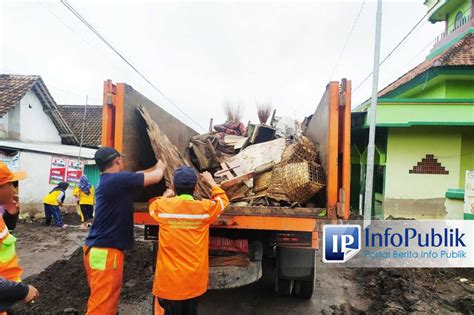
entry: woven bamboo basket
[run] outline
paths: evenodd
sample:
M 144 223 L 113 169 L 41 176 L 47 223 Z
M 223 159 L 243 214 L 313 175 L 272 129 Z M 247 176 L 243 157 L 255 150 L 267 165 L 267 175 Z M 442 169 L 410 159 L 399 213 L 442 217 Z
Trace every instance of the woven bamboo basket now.
M 306 137 L 303 136 L 294 143 L 288 146 L 284 151 L 282 155 L 282 162 L 287 163 L 293 163 L 307 161 L 314 162 L 318 162 L 318 148 L 317 144 L 316 144 Z
M 325 177 L 323 168 L 317 163 L 304 161 L 304 162 L 285 164 L 281 164 L 275 167 L 268 192 L 270 197 L 279 196 L 283 194 L 290 200 L 294 202 L 303 203 L 307 202 L 313 195 L 325 187 Z
M 286 195 L 283 170 L 284 172 L 284 163 L 280 163 L 274 166 L 269 186 L 266 192 L 268 197 L 276 200 L 283 201 L 290 201 Z
M 272 171 L 269 171 L 264 173 L 256 175 L 254 178 L 253 183 L 253 191 L 256 193 L 266 190 L 267 190 L 270 185 L 272 177 Z

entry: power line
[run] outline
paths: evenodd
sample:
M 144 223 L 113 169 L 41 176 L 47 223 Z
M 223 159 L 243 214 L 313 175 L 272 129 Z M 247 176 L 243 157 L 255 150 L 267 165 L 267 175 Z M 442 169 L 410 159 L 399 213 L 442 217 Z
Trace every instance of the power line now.
M 63 20 L 60 15 L 56 13 L 49 7 L 48 3 L 44 0 L 40 2 L 45 9 L 59 21 L 65 26 L 73 33 L 84 43 L 90 47 L 94 52 L 98 52 L 99 53 L 106 58 L 104 59 L 110 62 L 109 63 L 122 73 L 125 73 L 124 69 L 120 68 L 108 60 L 107 56 L 106 55 L 102 50 L 100 46 L 96 45 L 94 45 L 92 41 L 85 39 L 80 31 L 75 29 Z
M 61 0 L 61 3 L 71 12 L 88 28 L 104 43 L 118 56 L 139 75 L 143 79 L 156 91 L 168 101 L 172 105 L 185 116 L 197 126 L 204 130 L 208 130 L 205 128 L 184 111 L 171 99 L 154 84 L 139 70 L 129 61 L 108 41 L 76 10 L 65 0 Z
M 342 49 L 334 66 L 329 77 L 329 79 L 330 81 L 334 73 L 338 66 L 342 56 L 351 37 L 357 23 L 364 7 L 365 5 L 366 0 L 364 0 L 362 3 L 362 4 L 354 21 L 350 31 Z
M 395 46 L 384 58 L 380 63 L 379 66 L 385 63 L 392 55 L 405 41 L 413 32 L 418 26 L 422 22 L 424 21 L 425 17 L 427 17 L 436 6 L 435 4 L 422 18 L 418 20 L 418 21 L 410 30 Z M 373 72 L 371 72 L 366 76 L 360 84 L 355 87 L 352 93 L 354 93 L 372 76 Z

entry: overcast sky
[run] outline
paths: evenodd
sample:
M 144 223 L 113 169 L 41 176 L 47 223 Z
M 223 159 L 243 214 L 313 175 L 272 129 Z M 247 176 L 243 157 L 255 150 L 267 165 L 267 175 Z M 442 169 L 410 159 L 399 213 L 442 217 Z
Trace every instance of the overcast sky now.
M 271 101 L 279 114 L 294 117 L 299 119 L 313 112 L 329 80 L 339 80 L 342 76 L 351 79 L 355 88 L 371 71 L 373 63 L 374 34 L 376 1 L 367 1 L 339 64 L 331 77 L 335 64 L 363 1 L 247 2 L 144 2 L 86 1 L 68 0 L 71 4 L 119 50 L 177 104 L 203 126 L 207 126 L 210 116 L 217 122 L 225 121 L 221 104 L 226 100 L 245 104 L 245 120 L 256 120 L 256 101 Z M 197 130 L 202 131 L 149 86 L 101 42 L 59 2 L 31 1 L 1 1 L 0 68 L 2 73 L 28 74 L 40 74 L 58 104 L 83 104 L 89 94 L 89 104 L 101 104 L 103 81 L 110 78 L 115 82 L 126 82 L 168 111 Z M 443 23 L 424 22 L 381 68 L 379 88 L 383 87 L 423 60 L 429 52 L 435 36 L 443 31 Z M 427 11 L 423 0 L 397 1 L 384 0 L 381 55 L 382 59 Z M 372 80 L 368 80 L 353 96 L 353 107 L 370 96 Z

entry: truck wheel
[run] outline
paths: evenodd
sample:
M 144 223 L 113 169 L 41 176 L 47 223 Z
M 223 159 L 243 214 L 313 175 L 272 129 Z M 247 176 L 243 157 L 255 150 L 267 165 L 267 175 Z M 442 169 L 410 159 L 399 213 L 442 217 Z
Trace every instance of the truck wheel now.
M 296 297 L 304 299 L 309 299 L 312 297 L 314 289 L 314 279 L 313 281 L 303 280 L 296 280 L 293 292 Z
M 277 295 L 284 296 L 291 296 L 293 290 L 294 284 L 294 280 L 282 278 L 280 274 L 280 262 L 277 255 L 276 263 L 275 278 L 274 284 L 275 286 L 275 291 Z
M 294 280 L 284 279 L 276 277 L 275 282 L 275 291 L 277 295 L 284 296 L 291 296 L 293 290 L 294 284 Z

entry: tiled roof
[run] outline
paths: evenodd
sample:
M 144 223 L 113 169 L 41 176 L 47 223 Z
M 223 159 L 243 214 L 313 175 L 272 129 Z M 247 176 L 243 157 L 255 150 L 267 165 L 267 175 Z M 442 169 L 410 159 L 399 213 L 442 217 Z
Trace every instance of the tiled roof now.
M 454 45 L 432 59 L 423 62 L 403 75 L 379 92 L 378 96 L 382 97 L 410 81 L 430 69 L 443 66 L 474 66 L 474 36 L 470 33 L 467 35 Z
M 37 75 L 22 75 L 0 74 L 0 117 L 7 113 L 10 109 L 14 108 L 27 92 L 29 90 L 30 90 L 40 77 Z
M 94 105 L 87 105 L 86 112 L 86 117 L 84 127 L 83 142 L 83 146 L 88 147 L 92 147 L 94 148 L 100 146 L 102 133 L 102 106 Z M 85 105 L 58 105 L 61 114 L 76 136 L 77 139 L 81 139 L 82 128 L 84 119 L 84 111 Z
M 33 91 L 41 102 L 45 113 L 50 117 L 61 137 L 64 144 L 76 145 L 79 143 L 76 137 L 73 133 L 71 129 L 65 121 L 58 110 L 57 105 L 42 79 L 40 75 L 26 75 L 0 74 L 0 117 L 1 117 L 14 108 L 30 89 Z

